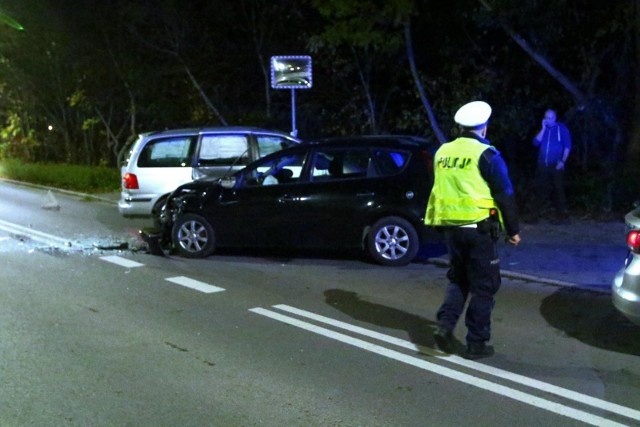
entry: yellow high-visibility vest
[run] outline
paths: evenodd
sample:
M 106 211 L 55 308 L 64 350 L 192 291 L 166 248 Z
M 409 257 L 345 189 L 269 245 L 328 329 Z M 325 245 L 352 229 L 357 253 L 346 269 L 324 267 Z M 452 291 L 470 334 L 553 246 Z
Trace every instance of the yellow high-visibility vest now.
M 461 137 L 451 142 L 443 144 L 436 153 L 434 164 L 434 184 L 430 196 L 425 217 L 425 224 L 436 226 L 452 226 L 476 223 L 488 218 L 492 209 L 498 210 L 487 183 L 481 175 L 478 165 L 480 157 L 488 146 L 472 138 Z

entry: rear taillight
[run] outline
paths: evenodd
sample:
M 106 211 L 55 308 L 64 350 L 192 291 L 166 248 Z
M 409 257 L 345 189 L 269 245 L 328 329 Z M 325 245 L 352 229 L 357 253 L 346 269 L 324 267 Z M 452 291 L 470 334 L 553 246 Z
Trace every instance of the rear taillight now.
M 634 252 L 639 252 L 640 254 L 640 230 L 632 230 L 628 233 L 627 238 L 627 242 L 630 249 Z
M 139 189 L 139 185 L 138 183 L 137 176 L 134 174 L 129 173 L 125 173 L 123 177 L 123 185 L 125 189 Z

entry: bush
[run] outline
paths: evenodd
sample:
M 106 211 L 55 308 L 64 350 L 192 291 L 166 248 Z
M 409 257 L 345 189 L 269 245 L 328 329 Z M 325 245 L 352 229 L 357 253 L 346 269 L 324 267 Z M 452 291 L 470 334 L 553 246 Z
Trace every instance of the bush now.
M 632 208 L 634 201 L 638 199 L 638 177 L 619 173 L 615 177 L 606 176 L 604 172 L 591 171 L 573 173 L 566 182 L 566 192 L 570 210 L 578 214 L 596 216 L 606 214 L 620 217 Z
M 96 193 L 118 191 L 120 184 L 120 175 L 118 169 L 98 166 L 87 166 L 60 164 L 25 163 L 17 160 L 2 160 L 0 164 L 0 176 L 9 179 L 69 190 L 90 193 Z

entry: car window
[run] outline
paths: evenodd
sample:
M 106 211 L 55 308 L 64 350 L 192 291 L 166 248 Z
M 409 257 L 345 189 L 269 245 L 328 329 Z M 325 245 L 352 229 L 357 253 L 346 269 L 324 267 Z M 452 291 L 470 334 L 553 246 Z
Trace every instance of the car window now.
M 270 154 L 283 149 L 290 147 L 294 143 L 290 140 L 282 137 L 276 136 L 261 135 L 257 135 L 258 153 L 258 157 L 264 157 Z
M 167 138 L 151 140 L 144 146 L 137 162 L 138 167 L 179 167 L 190 166 L 190 150 L 194 137 L 173 137 Z
M 365 148 L 357 149 L 335 149 L 321 150 L 315 153 L 311 170 L 311 176 L 313 181 L 320 181 L 342 179 L 360 178 L 368 176 L 371 159 L 370 149 Z
M 218 166 L 245 165 L 250 162 L 247 137 L 241 135 L 203 135 L 201 140 L 198 160 L 199 166 Z
M 300 178 L 304 164 L 305 153 L 294 153 L 273 158 L 256 164 L 244 172 L 241 186 L 250 187 L 275 185 L 288 184 L 298 182 Z
M 406 151 L 395 150 L 391 149 L 377 149 L 374 151 L 375 167 L 375 173 L 382 176 L 394 175 L 400 172 L 406 165 L 410 157 L 410 153 Z

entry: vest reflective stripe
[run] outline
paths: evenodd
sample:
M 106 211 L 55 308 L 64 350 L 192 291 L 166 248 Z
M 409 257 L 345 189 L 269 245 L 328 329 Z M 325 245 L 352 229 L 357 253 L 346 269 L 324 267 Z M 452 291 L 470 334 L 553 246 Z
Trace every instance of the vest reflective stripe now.
M 490 209 L 497 209 L 495 202 L 492 198 L 490 188 L 482 176 L 478 167 L 480 156 L 489 147 L 472 138 L 459 138 L 451 142 L 442 145 L 437 152 L 434 164 L 435 172 L 435 180 L 430 196 L 425 217 L 425 224 L 439 226 L 461 225 L 480 222 L 490 216 Z

